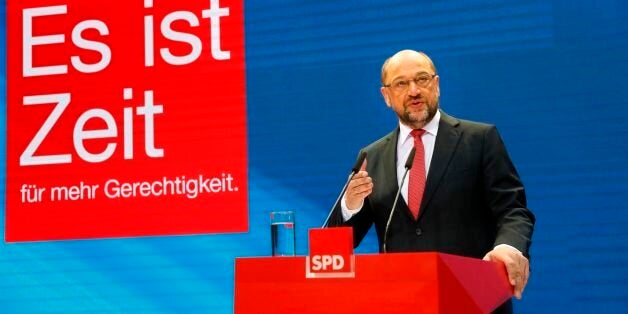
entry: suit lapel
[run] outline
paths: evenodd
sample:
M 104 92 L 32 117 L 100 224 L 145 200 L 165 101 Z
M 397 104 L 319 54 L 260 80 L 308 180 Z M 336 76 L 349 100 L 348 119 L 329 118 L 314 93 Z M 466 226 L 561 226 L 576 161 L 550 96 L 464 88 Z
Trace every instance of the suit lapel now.
M 462 132 L 457 128 L 459 121 L 441 111 L 441 118 L 435 144 L 434 150 L 426 183 L 426 186 L 420 210 L 421 217 L 428 206 L 444 175 L 458 145 Z
M 390 178 L 391 182 L 385 182 L 381 185 L 387 188 L 385 194 L 390 200 L 391 206 L 397 190 L 398 182 L 396 173 L 397 149 L 396 150 L 399 133 L 399 128 L 398 128 L 392 132 L 388 134 L 388 139 L 385 144 L 385 147 L 383 151 L 383 157 L 382 164 L 386 167 L 383 173 L 382 179 L 386 180 Z M 387 174 L 394 174 L 391 176 L 385 174 Z

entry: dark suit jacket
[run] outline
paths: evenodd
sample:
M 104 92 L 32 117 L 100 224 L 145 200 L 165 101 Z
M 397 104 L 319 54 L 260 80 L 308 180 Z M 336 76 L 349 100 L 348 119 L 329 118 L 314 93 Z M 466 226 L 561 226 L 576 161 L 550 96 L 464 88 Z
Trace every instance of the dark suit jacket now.
M 471 257 L 481 258 L 498 244 L 508 244 L 518 249 L 527 257 L 535 219 L 533 214 L 527 209 L 524 188 L 516 170 L 495 127 L 490 125 L 457 119 L 441 112 L 441 118 L 418 220 L 414 221 L 404 199 L 400 197 L 393 215 L 388 234 L 387 252 L 416 251 L 435 251 Z M 335 208 L 330 221 L 330 226 L 348 225 L 353 227 L 355 247 L 359 244 L 371 226 L 375 224 L 381 250 L 385 227 L 398 187 L 396 171 L 396 150 L 399 128 L 364 148 L 367 153 L 367 170 L 374 183 L 373 193 L 365 200 L 362 210 L 348 221 L 343 223 L 340 206 Z
M 498 244 L 509 244 L 528 256 L 535 217 L 527 208 L 524 187 L 499 135 L 496 126 L 456 119 L 441 111 L 441 118 L 418 220 L 414 221 L 406 202 L 400 196 L 388 230 L 387 252 L 418 251 L 434 251 L 472 257 L 481 258 Z M 367 153 L 367 170 L 374 183 L 373 192 L 365 200 L 362 210 L 344 223 L 339 205 L 335 208 L 330 221 L 330 226 L 348 225 L 353 227 L 354 243 L 357 247 L 371 226 L 375 224 L 381 251 L 385 228 L 398 187 L 396 171 L 398 128 L 382 138 L 364 148 Z M 508 301 L 493 313 L 512 313 L 512 303 Z

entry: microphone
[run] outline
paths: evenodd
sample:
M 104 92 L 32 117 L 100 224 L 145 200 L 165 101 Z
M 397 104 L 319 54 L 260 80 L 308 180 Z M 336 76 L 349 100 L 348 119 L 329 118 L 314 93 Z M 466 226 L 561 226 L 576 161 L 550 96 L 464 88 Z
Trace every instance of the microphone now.
M 399 197 L 406 177 L 410 169 L 412 168 L 415 154 L 417 148 L 413 147 L 410 152 L 405 164 L 405 171 L 400 184 L 393 203 L 385 228 L 384 232 L 382 248 L 383 253 L 387 253 L 387 236 L 389 228 L 396 205 Z
M 367 154 L 366 151 L 360 151 L 360 152 L 356 161 L 356 162 L 352 168 L 352 170 L 348 177 L 348 178 L 330 211 L 322 227 L 323 228 L 328 226 L 329 220 L 334 209 L 338 204 L 340 200 L 345 192 L 351 179 L 358 173 L 365 159 Z

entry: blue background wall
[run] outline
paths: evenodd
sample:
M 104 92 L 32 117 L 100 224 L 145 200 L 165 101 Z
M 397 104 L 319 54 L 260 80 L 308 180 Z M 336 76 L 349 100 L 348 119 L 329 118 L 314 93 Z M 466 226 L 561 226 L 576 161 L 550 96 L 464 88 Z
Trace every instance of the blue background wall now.
M 441 108 L 454 116 L 497 124 L 527 188 L 529 205 L 538 218 L 532 246 L 532 275 L 523 300 L 514 302 L 518 313 L 624 313 L 628 307 L 628 91 L 628 5 L 623 1 L 316 1 L 270 0 L 245 2 L 250 188 L 250 231 L 243 234 L 52 242 L 48 243 L 0 244 L 0 312 L 174 312 L 189 311 L 228 313 L 233 311 L 233 259 L 238 256 L 269 256 L 268 212 L 278 209 L 296 210 L 299 255 L 307 254 L 307 228 L 320 227 L 360 148 L 395 127 L 395 115 L 386 108 L 379 94 L 379 71 L 384 58 L 403 48 L 423 50 L 433 57 L 441 77 Z M 6 134 L 6 1 L 1 1 L 0 58 L 0 133 Z M 0 138 L 0 200 L 4 209 L 6 138 Z M 374 253 L 376 246 L 373 234 L 357 251 Z M 0 211 L 0 228 L 4 230 L 4 210 Z

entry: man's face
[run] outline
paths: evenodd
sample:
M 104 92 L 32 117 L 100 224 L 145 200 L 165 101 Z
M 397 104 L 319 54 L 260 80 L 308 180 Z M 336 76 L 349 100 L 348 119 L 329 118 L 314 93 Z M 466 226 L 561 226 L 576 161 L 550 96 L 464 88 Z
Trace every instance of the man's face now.
M 392 58 L 387 66 L 384 85 L 380 90 L 388 106 L 392 108 L 398 116 L 401 122 L 410 127 L 416 129 L 421 128 L 433 118 L 438 109 L 439 89 L 439 77 L 435 75 L 434 70 L 429 61 L 420 54 L 410 53 L 397 55 Z

